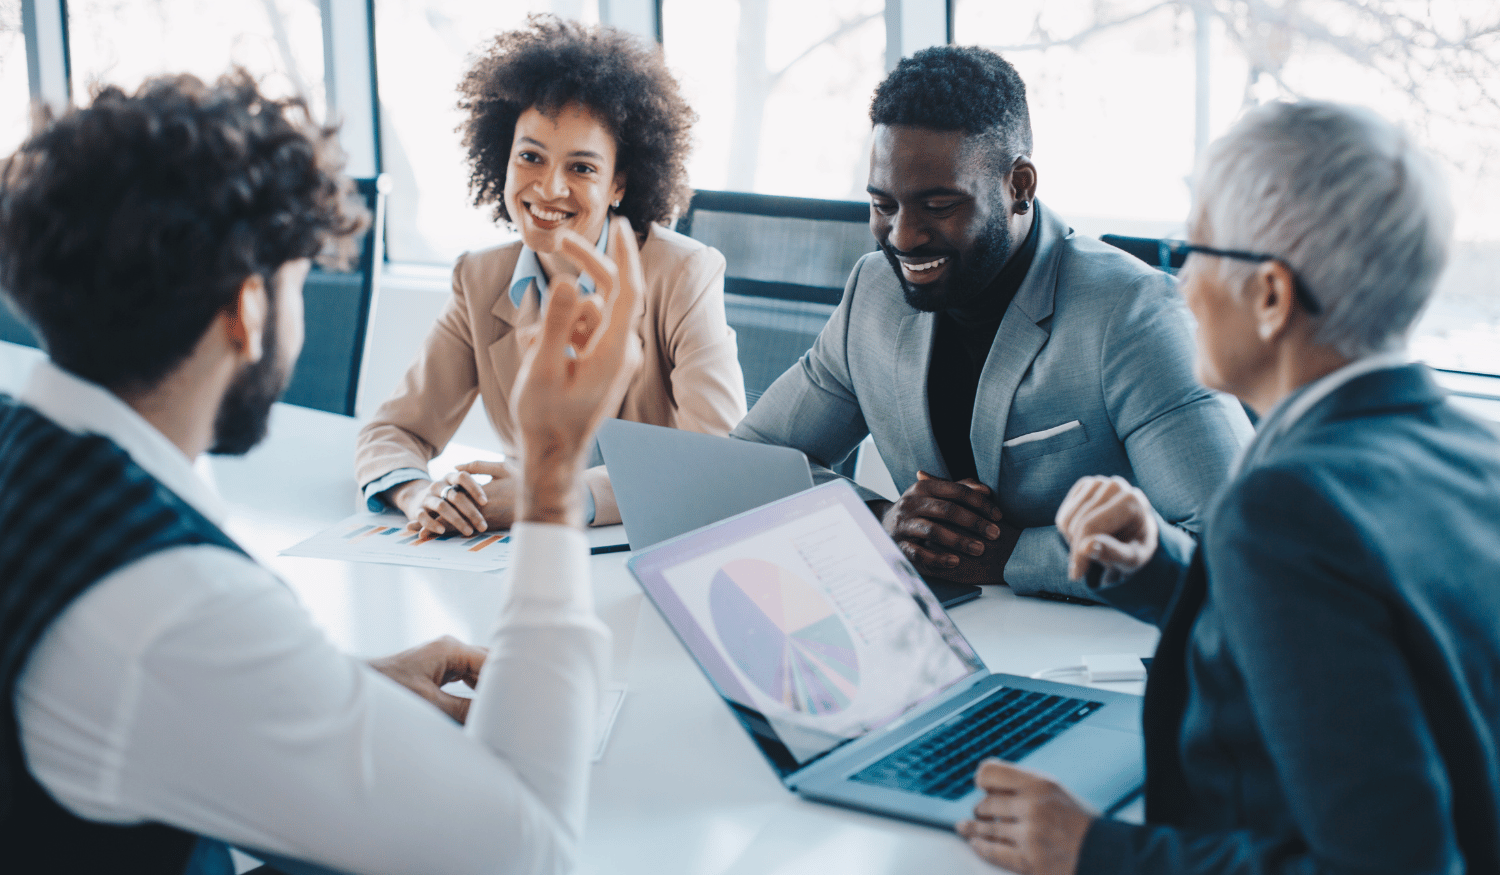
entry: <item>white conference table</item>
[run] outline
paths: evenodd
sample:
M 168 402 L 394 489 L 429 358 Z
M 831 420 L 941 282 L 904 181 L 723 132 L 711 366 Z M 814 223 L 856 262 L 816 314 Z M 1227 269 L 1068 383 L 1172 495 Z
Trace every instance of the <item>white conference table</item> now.
M 581 872 L 653 875 L 835 875 L 839 873 L 994 872 L 951 833 L 800 800 L 787 792 L 629 575 L 624 552 L 595 556 L 591 562 L 597 609 L 615 635 L 613 675 L 629 689 L 602 760 L 594 768 Z M 505 576 L 278 556 L 278 552 L 360 509 L 352 473 L 352 448 L 359 423 L 344 417 L 278 404 L 267 441 L 244 458 L 213 458 L 214 477 L 231 507 L 230 533 L 287 580 L 336 644 L 359 656 L 383 655 L 448 633 L 469 641 L 482 639 L 501 605 Z M 954 609 L 952 617 L 993 671 L 1028 675 L 1042 669 L 1073 664 L 1085 653 L 1152 653 L 1157 631 L 1114 610 L 1016 597 L 1004 587 L 990 587 L 982 598 Z M 594 532 L 601 542 L 624 540 L 616 533 Z M 1138 693 L 1139 686 L 1113 684 L 1106 688 Z

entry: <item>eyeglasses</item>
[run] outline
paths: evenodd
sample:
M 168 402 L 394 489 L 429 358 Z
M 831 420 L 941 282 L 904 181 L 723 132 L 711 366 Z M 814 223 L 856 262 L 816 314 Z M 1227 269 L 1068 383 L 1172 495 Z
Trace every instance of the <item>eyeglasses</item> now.
M 1281 256 L 1237 250 L 1227 250 L 1191 244 L 1184 241 L 1162 241 L 1162 262 L 1169 263 L 1169 255 L 1178 254 L 1184 258 L 1189 254 L 1196 253 L 1225 258 L 1255 262 L 1273 261 L 1280 264 L 1292 275 L 1294 297 L 1311 316 L 1321 315 L 1323 308 L 1313 296 L 1294 268 Z

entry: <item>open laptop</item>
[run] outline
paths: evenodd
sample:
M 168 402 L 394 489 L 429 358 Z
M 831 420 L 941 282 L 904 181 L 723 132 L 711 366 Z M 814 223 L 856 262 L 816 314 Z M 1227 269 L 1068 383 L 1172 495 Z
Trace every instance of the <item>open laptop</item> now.
M 798 450 L 610 418 L 600 425 L 597 441 L 610 478 L 631 550 L 641 550 L 679 535 L 811 488 L 814 484 L 806 456 Z M 950 608 L 978 597 L 982 591 L 976 586 L 933 579 L 927 583 L 943 606 Z
M 692 530 L 813 487 L 813 481 L 806 456 L 798 450 L 617 419 L 604 420 L 596 436 L 632 550 L 640 550 Z
M 896 546 L 846 483 L 834 481 L 658 545 L 633 556 L 628 567 L 790 791 L 803 797 L 945 828 L 969 816 L 981 795 L 972 782 L 978 762 L 993 755 L 1049 774 L 1100 810 L 1111 812 L 1135 796 L 1145 776 L 1139 697 L 989 672 Z

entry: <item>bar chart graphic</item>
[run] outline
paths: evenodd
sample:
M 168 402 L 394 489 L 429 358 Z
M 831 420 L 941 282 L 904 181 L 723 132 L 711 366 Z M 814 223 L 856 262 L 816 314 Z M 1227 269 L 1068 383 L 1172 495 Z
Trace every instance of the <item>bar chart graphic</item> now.
M 709 591 L 709 609 L 718 635 L 736 666 L 767 695 L 791 710 L 813 715 L 838 713 L 847 707 L 858 691 L 860 675 L 857 655 L 849 631 L 826 597 L 816 588 L 792 572 L 772 562 L 748 557 L 727 562 L 714 574 Z
M 435 537 L 427 537 L 406 531 L 406 520 L 398 514 L 359 514 L 284 551 L 286 555 L 483 572 L 503 569 L 508 565 L 510 548 L 508 532 L 480 533 L 470 536 L 451 534 Z

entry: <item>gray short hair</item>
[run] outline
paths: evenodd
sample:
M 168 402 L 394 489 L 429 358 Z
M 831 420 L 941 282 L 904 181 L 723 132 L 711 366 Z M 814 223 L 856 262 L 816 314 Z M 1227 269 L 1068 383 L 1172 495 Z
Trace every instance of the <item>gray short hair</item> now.
M 1446 183 L 1434 162 L 1418 149 L 1402 131 L 1367 109 L 1325 102 L 1271 103 L 1251 111 L 1207 150 L 1197 172 L 1192 223 L 1208 245 L 1274 254 L 1286 260 L 1323 307 L 1313 338 L 1351 359 L 1401 346 L 1432 293 L 1447 260 L 1454 220 Z M 1245 282 L 1254 266 L 1224 261 L 1224 269 Z

